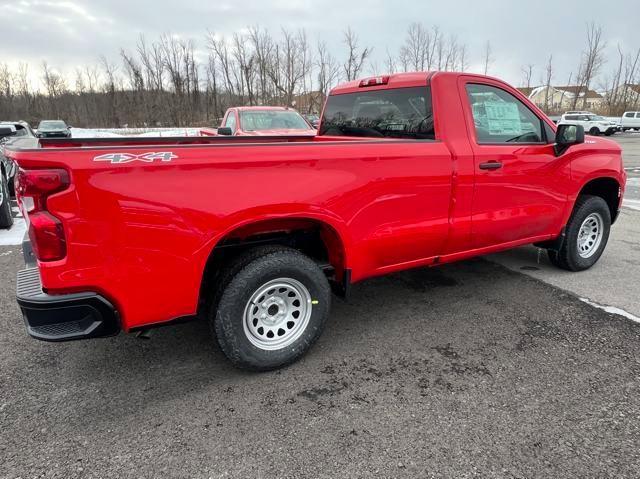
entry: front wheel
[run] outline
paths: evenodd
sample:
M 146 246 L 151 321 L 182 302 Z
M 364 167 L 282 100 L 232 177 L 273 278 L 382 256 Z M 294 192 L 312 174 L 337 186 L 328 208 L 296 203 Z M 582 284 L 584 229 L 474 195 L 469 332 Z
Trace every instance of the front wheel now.
M 6 229 L 10 228 L 13 224 L 13 220 L 11 208 L 10 192 L 7 184 L 7 180 L 4 173 L 0 172 L 0 229 Z
M 609 236 L 611 224 L 611 217 L 609 208 L 606 202 L 600 197 L 588 195 L 579 196 L 565 231 L 565 238 L 561 248 L 557 251 L 548 249 L 549 258 L 552 263 L 559 268 L 571 271 L 580 271 L 588 269 L 596 263 L 605 249 Z
M 222 291 L 211 312 L 210 319 L 219 345 L 230 361 L 240 368 L 258 371 L 266 371 L 285 366 L 297 360 L 313 345 L 320 335 L 328 318 L 331 296 L 327 278 L 314 261 L 296 250 L 278 247 L 265 250 L 263 254 L 250 253 L 238 259 L 230 268 L 231 273 L 224 275 L 224 284 L 219 285 Z

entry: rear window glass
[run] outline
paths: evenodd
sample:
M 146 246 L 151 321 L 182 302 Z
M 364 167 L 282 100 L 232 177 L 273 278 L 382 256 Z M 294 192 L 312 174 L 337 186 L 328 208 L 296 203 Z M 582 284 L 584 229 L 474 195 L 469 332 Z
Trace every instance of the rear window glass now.
M 368 91 L 330 96 L 326 105 L 323 119 L 319 135 L 344 136 L 427 139 L 435 139 L 433 116 L 430 87 L 403 88 L 387 90 Z
M 281 129 L 309 130 L 310 128 L 307 122 L 295 111 L 277 110 L 249 110 L 240 112 L 241 126 L 244 131 L 255 131 Z

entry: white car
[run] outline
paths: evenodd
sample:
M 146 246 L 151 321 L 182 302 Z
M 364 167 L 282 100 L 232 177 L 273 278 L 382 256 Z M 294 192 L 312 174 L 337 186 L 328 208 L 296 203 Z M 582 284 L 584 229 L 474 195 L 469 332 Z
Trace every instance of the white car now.
M 626 131 L 630 129 L 634 129 L 640 130 L 640 111 L 628 111 L 623 114 L 621 120 L 621 126 L 623 131 Z
M 602 134 L 609 136 L 620 130 L 618 123 L 607 119 L 601 116 L 590 113 L 583 113 L 577 114 L 565 113 L 557 124 L 560 125 L 564 124 L 573 125 L 579 125 L 583 126 L 585 132 L 594 136 Z

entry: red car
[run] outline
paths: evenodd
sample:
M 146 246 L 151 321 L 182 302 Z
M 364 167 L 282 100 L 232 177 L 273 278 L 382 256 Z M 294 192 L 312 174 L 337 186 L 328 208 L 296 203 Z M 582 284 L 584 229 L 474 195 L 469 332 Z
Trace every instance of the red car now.
M 397 74 L 347 83 L 334 89 L 327 100 L 317 136 L 253 137 L 81 139 L 41 140 L 38 149 L 9 148 L 7 154 L 19 164 L 18 199 L 30 228 L 25 247 L 28 268 L 19 273 L 16 293 L 30 334 L 37 339 L 60 341 L 132 332 L 200 316 L 210 321 L 220 347 L 235 365 L 255 370 L 269 370 L 294 362 L 318 339 L 329 314 L 332 291 L 345 296 L 353 284 L 367 278 L 409 268 L 438 265 L 532 243 L 548 250 L 551 261 L 560 268 L 576 272 L 589 268 L 600 258 L 619 210 L 625 183 L 620 147 L 608 139 L 586 136 L 579 125 L 556 126 L 517 90 L 499 80 L 477 75 L 444 72 Z
M 316 131 L 296 110 L 284 107 L 273 107 L 256 106 L 252 107 L 237 107 L 228 109 L 219 128 L 217 130 L 217 135 L 237 136 L 316 136 Z

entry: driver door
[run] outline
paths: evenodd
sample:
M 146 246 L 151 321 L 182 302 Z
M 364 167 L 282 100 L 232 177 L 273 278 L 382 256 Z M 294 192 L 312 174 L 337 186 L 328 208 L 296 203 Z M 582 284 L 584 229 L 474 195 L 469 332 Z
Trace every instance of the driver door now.
M 490 247 L 530 239 L 536 241 L 559 234 L 562 214 L 567 198 L 563 187 L 569 176 L 569 165 L 560 157 L 555 156 L 553 146 L 553 130 L 510 90 L 503 84 L 464 76 L 461 80 L 461 92 L 470 134 L 470 141 L 474 155 L 475 183 L 472 211 L 472 239 L 474 248 Z

